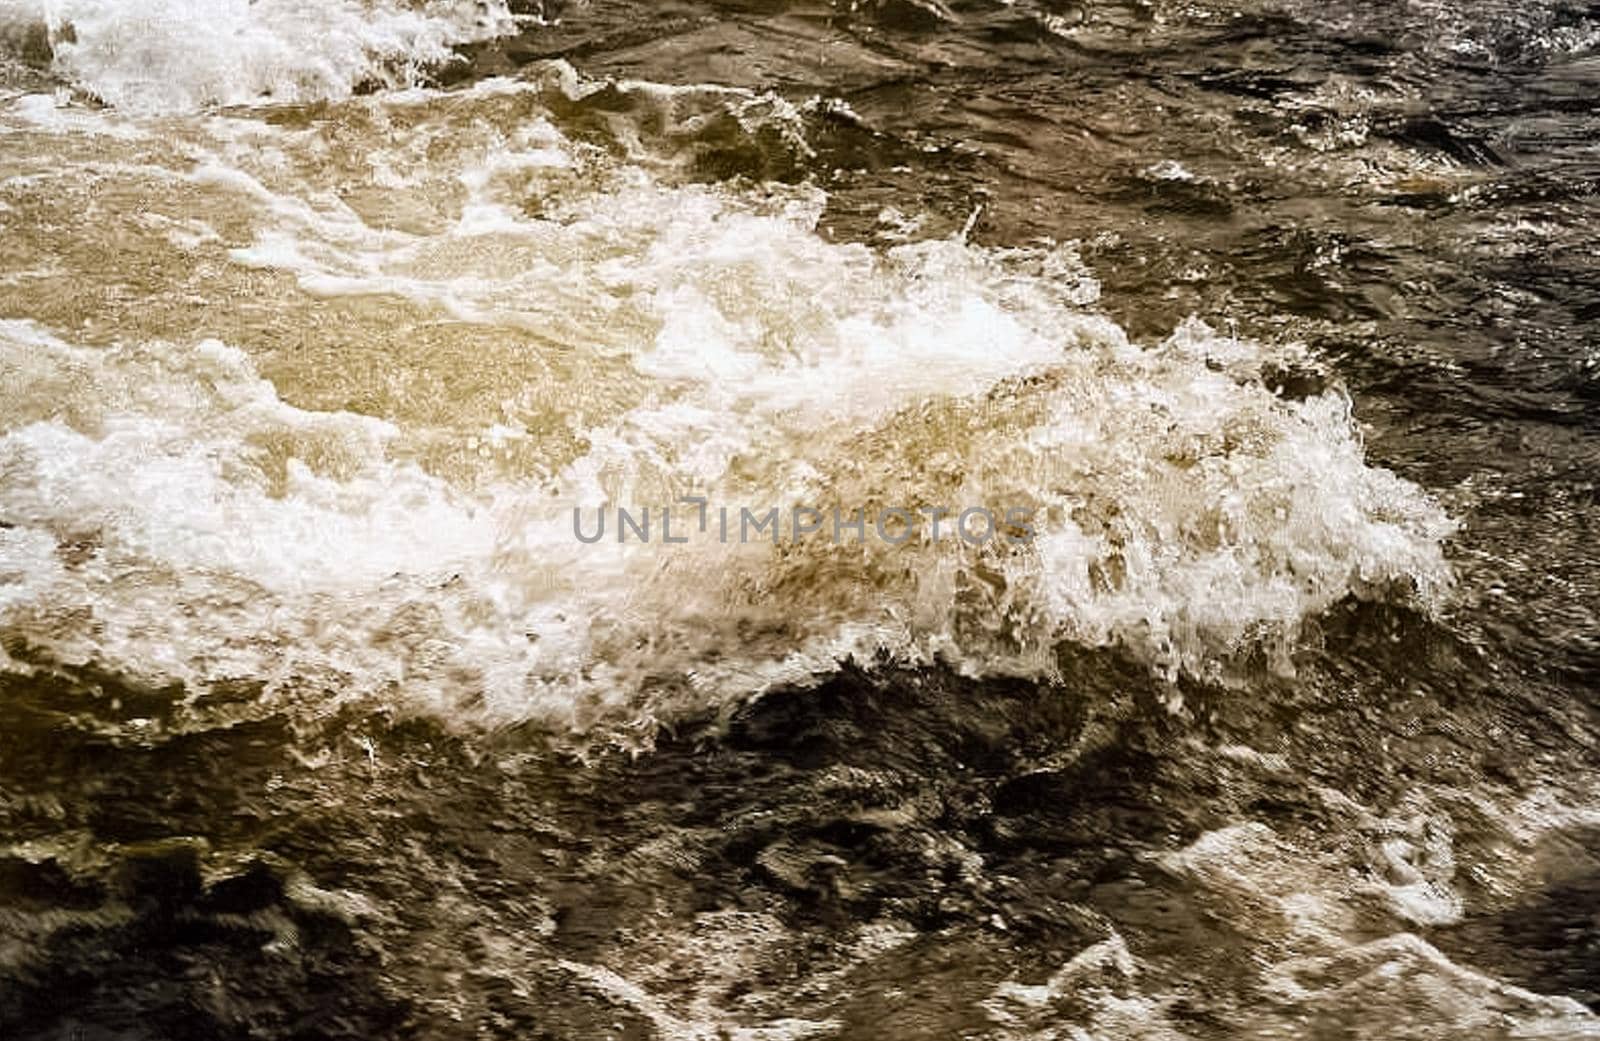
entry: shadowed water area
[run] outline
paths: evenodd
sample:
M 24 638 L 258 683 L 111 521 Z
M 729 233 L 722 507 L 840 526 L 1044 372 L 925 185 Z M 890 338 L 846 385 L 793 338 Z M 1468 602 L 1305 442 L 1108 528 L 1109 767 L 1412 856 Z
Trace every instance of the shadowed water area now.
M 0 14 L 0 1036 L 23 1039 L 1271 1039 L 1600 1038 L 1600 580 L 1595 473 L 1600 472 L 1600 5 L 1573 2 L 1239 3 L 878 2 L 451 5 L 166 2 L 138 12 L 17 0 Z M 1036 507 L 1039 539 L 1027 544 L 581 544 L 571 509 L 668 503 L 687 492 L 732 505 Z

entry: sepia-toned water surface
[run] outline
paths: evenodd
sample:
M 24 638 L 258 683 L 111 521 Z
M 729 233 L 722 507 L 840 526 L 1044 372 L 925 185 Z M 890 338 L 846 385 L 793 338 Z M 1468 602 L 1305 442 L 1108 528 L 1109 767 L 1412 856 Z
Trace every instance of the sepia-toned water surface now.
M 1600 9 L 1587 2 L 910 0 L 511 4 L 457 0 L 0 0 L 0 1037 L 89 1041 L 220 1039 L 1459 1039 L 1600 1037 L 1600 510 Z M 682 500 L 753 512 L 1030 511 L 1028 538 L 831 538 L 713 538 Z M 654 509 L 653 538 L 579 539 L 573 519 Z

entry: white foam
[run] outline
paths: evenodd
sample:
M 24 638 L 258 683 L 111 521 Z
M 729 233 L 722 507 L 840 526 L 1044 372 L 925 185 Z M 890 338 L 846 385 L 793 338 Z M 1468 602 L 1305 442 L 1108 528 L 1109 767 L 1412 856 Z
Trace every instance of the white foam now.
M 1113 931 L 1111 937 L 1083 949 L 1042 984 L 1030 985 L 1006 980 L 980 1005 L 999 1032 L 994 1036 L 1017 1041 L 1059 1037 L 1082 1041 L 1100 1038 L 1136 1038 L 1142 1041 L 1179 1041 L 1186 1036 L 1173 1028 L 1167 1011 L 1172 999 L 1138 992 L 1135 985 L 1139 975 L 1138 965 L 1122 937 Z
M 1150 858 L 1188 883 L 1197 908 L 1249 934 L 1257 944 L 1264 996 L 1235 1027 L 1238 1037 L 1273 1038 L 1296 1035 L 1310 1016 L 1355 1036 L 1391 1035 L 1397 1010 L 1405 1010 L 1408 1037 L 1600 1037 L 1600 1019 L 1572 998 L 1535 994 L 1454 961 L 1415 934 L 1402 930 L 1374 940 L 1371 897 L 1377 897 L 1393 916 L 1391 926 L 1450 924 L 1461 916 L 1464 902 L 1449 887 L 1456 869 L 1449 818 L 1432 808 L 1434 801 L 1454 802 L 1463 792 L 1410 792 L 1404 813 L 1380 818 L 1336 791 L 1322 792 L 1330 807 L 1366 842 L 1328 844 L 1325 829 L 1295 843 L 1258 822 L 1240 823 L 1204 833 L 1187 847 Z M 1504 807 L 1492 812 L 1497 828 L 1523 826 L 1516 812 Z M 1473 875 L 1482 883 L 1496 874 L 1492 864 L 1476 862 Z
M 414 83 L 420 72 L 450 59 L 454 46 L 515 31 L 516 21 L 502 0 L 429 0 L 410 4 L 402 0 L 6 0 L 0 7 L 0 22 L 45 24 L 57 71 L 105 102 L 135 112 L 183 112 L 209 106 L 339 99 L 369 81 L 393 87 Z
M 1277 998 L 1292 1012 L 1292 1022 L 1303 1023 L 1308 1015 L 1342 1027 L 1354 1036 L 1390 1032 L 1396 1010 L 1406 1010 L 1411 1037 L 1600 1038 L 1600 1018 L 1571 997 L 1539 995 L 1453 962 L 1424 939 L 1408 933 L 1400 933 L 1324 955 L 1290 959 L 1272 967 L 1270 975 Z M 1247 1027 L 1242 1036 L 1277 1037 L 1283 1024 L 1277 1018 L 1262 1014 L 1263 1022 Z

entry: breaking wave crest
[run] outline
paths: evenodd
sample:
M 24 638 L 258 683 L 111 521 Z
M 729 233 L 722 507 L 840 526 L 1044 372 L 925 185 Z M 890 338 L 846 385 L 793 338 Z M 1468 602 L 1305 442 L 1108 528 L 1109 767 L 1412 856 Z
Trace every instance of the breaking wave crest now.
M 1284 667 L 1305 621 L 1344 597 L 1394 597 L 1433 606 L 1450 581 L 1441 546 L 1453 523 L 1421 489 L 1366 462 L 1348 398 L 1300 350 L 1225 337 L 1193 321 L 1161 343 L 1137 344 L 1092 309 L 1096 285 L 1068 243 L 1002 251 L 944 238 L 879 251 L 819 234 L 821 191 L 674 184 L 571 140 L 541 112 L 539 86 L 497 81 L 464 93 L 353 101 L 332 114 L 377 186 L 359 196 L 318 182 L 321 140 L 244 117 L 219 122 L 163 175 L 132 165 L 128 177 L 153 177 L 146 249 L 218 274 L 242 311 L 272 310 L 282 328 L 322 331 L 296 348 L 241 332 L 213 310 L 151 336 L 86 344 L 30 320 L 0 326 L 1 622 L 10 644 L 198 687 L 249 676 L 271 689 L 391 695 L 459 716 L 541 720 L 582 729 L 603 718 L 647 719 L 805 678 L 847 654 L 946 659 L 971 672 L 1050 675 L 1062 643 L 1117 647 L 1169 675 L 1223 676 L 1243 655 Z M 685 494 L 734 508 L 1034 510 L 1033 540 L 805 540 L 578 541 L 574 509 L 666 507 Z M 199 196 L 225 233 L 193 223 Z M 401 201 L 427 217 L 396 220 Z

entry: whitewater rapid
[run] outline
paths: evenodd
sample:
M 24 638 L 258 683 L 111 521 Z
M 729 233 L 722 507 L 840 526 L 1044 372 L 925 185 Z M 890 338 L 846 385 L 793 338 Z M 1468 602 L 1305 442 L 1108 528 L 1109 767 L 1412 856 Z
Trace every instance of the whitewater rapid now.
M 1117 646 L 1165 675 L 1218 679 L 1255 660 L 1286 671 L 1307 622 L 1345 597 L 1392 598 L 1436 610 L 1451 582 L 1442 546 L 1454 525 L 1427 493 L 1364 460 L 1360 427 L 1338 382 L 1301 348 L 1237 339 L 1191 321 L 1160 342 L 1135 343 L 1094 308 L 1098 287 L 1069 242 L 991 249 L 952 236 L 877 250 L 819 232 L 828 197 L 816 187 L 695 183 L 674 151 L 642 155 L 625 138 L 573 138 L 556 115 L 602 93 L 678 120 L 724 120 L 729 133 L 800 141 L 795 109 L 747 92 L 590 83 L 559 62 L 517 79 L 342 100 L 286 123 L 270 107 L 183 120 L 115 109 L 91 113 L 33 94 L 4 103 L 4 219 L 16 253 L 0 347 L 2 382 L 0 564 L 14 578 L 0 604 L 9 641 L 58 661 L 111 663 L 133 675 L 198 689 L 243 678 L 294 696 L 392 697 L 457 718 L 542 719 L 567 727 L 702 708 L 827 671 L 843 657 L 946 661 L 971 674 L 1053 676 L 1058 646 Z M 839 511 L 1026 508 L 1039 518 L 1034 540 L 835 543 L 583 542 L 573 536 L 573 510 L 665 508 L 688 495 L 733 508 Z M 204 65 L 168 84 L 192 104 L 209 96 Z M 136 298 L 121 288 L 139 270 L 171 275 Z M 107 236 L 119 243 L 112 268 L 101 266 Z

